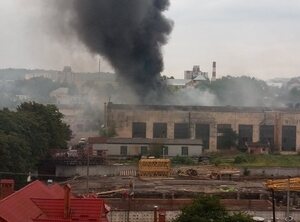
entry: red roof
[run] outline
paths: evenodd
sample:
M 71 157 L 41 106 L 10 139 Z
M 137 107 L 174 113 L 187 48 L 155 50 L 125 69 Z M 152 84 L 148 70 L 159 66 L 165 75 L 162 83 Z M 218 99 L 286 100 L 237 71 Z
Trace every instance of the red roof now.
M 5 198 L 0 201 L 0 218 L 6 221 L 11 222 L 21 222 L 19 221 L 25 222 L 30 221 L 38 215 L 43 212 L 31 201 L 31 198 L 57 198 L 61 197 L 61 192 L 64 192 L 62 187 L 59 188 L 62 190 L 60 192 L 58 187 L 56 187 L 51 189 L 47 186 L 38 180 L 33 182 L 21 189 L 15 192 L 9 196 Z
M 0 201 L 0 221 L 9 222 L 49 222 L 69 222 L 73 221 L 86 222 L 107 222 L 104 200 L 93 198 L 75 198 L 70 194 L 70 219 L 64 219 L 64 206 L 65 200 L 63 199 L 65 195 L 64 188 L 56 184 L 48 186 L 39 181 L 35 181 L 23 188 Z
M 71 212 L 70 219 L 64 219 L 64 199 L 32 199 L 35 204 L 40 208 L 43 213 L 39 218 L 32 220 L 35 222 L 48 221 L 52 221 L 56 219 L 61 219 L 57 221 L 71 221 L 90 222 L 94 221 L 95 222 L 102 222 L 101 217 L 104 216 L 105 218 L 104 205 L 104 201 L 100 199 L 92 198 L 87 199 L 79 198 L 73 198 L 70 202 L 70 207 Z

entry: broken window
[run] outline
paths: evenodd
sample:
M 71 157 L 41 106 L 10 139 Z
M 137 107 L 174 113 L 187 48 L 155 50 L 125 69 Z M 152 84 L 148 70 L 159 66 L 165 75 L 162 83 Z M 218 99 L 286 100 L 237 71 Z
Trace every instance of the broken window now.
M 142 122 L 133 122 L 132 125 L 132 138 L 146 138 L 146 123 Z
M 282 126 L 282 151 L 296 151 L 296 126 Z
M 217 127 L 217 149 L 230 149 L 231 147 L 231 139 L 230 134 L 233 132 L 231 128 L 231 124 L 218 124 Z
M 239 134 L 238 132 L 239 140 L 239 146 L 243 146 L 248 144 L 252 142 L 253 140 L 253 126 L 251 125 L 239 125 Z
M 273 149 L 274 145 L 274 125 L 261 125 L 260 128 L 260 141 L 261 143 L 266 145 L 272 149 Z
M 167 123 L 153 123 L 153 138 L 167 138 Z
M 210 132 L 210 128 L 209 124 L 196 124 L 195 135 L 196 139 L 202 139 L 203 144 L 203 148 L 205 149 L 209 149 L 209 142 Z
M 188 139 L 190 138 L 190 134 L 189 125 L 188 123 L 175 123 L 174 128 L 174 138 L 177 139 Z

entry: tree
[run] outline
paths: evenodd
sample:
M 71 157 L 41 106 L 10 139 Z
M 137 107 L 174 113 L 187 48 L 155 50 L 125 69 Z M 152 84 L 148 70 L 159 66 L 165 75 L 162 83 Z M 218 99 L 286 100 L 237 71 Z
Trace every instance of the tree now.
M 21 104 L 16 111 L 11 111 L 7 109 L 0 110 L 0 171 L 19 173 L 26 173 L 34 169 L 37 163 L 47 155 L 49 149 L 56 148 L 67 148 L 67 142 L 70 138 L 71 132 L 68 126 L 62 122 L 62 115 L 54 105 L 43 105 L 33 102 Z
M 17 109 L 18 112 L 23 113 L 29 115 L 33 115 L 33 117 L 37 122 L 39 127 L 44 129 L 44 133 L 48 140 L 49 148 L 67 148 L 67 142 L 71 137 L 71 131 L 69 128 L 69 126 L 62 121 L 63 117 L 63 114 L 59 112 L 58 108 L 54 105 L 44 105 L 33 102 L 25 102 L 20 105 Z
M 220 204 L 220 200 L 217 197 L 213 196 L 200 196 L 194 200 L 192 204 L 184 208 L 181 213 L 173 222 L 207 222 L 211 221 L 216 222 L 249 222 L 253 221 L 250 217 L 250 216 L 240 213 L 232 215 L 229 214 L 224 207 Z

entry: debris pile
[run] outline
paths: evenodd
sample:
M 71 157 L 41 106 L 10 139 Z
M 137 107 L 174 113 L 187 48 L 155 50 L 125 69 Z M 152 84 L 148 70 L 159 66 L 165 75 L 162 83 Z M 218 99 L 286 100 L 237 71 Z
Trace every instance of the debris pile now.
M 230 179 L 234 177 L 239 177 L 240 175 L 240 170 L 236 168 L 223 166 L 222 167 L 218 167 L 213 165 L 208 165 L 204 166 L 199 166 L 185 167 L 181 167 L 177 169 L 176 174 L 178 176 L 191 177 L 195 177 L 198 179 L 224 179 L 224 177 Z

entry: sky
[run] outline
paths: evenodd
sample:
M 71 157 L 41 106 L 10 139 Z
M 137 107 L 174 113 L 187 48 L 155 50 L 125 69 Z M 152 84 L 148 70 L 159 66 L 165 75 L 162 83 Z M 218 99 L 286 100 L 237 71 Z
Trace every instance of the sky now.
M 289 77 L 300 76 L 300 0 L 294 0 L 171 0 L 171 5 L 165 15 L 174 21 L 174 28 L 169 38 L 169 43 L 163 49 L 165 68 L 162 74 L 179 78 L 183 78 L 184 70 L 191 70 L 193 65 L 199 65 L 201 70 L 207 72 L 211 75 L 213 61 L 217 61 L 217 77 L 229 75 L 235 76 L 248 75 L 262 79 L 268 79 L 276 77 Z M 101 71 L 113 71 L 104 58 L 91 54 L 80 42 L 73 39 L 59 38 L 51 34 L 51 30 L 44 20 L 50 9 L 41 3 L 46 0 L 0 0 L 0 68 L 37 68 L 61 70 L 65 65 L 71 65 L 74 71 L 81 71 L 94 72 L 98 70 L 98 60 L 101 58 Z

